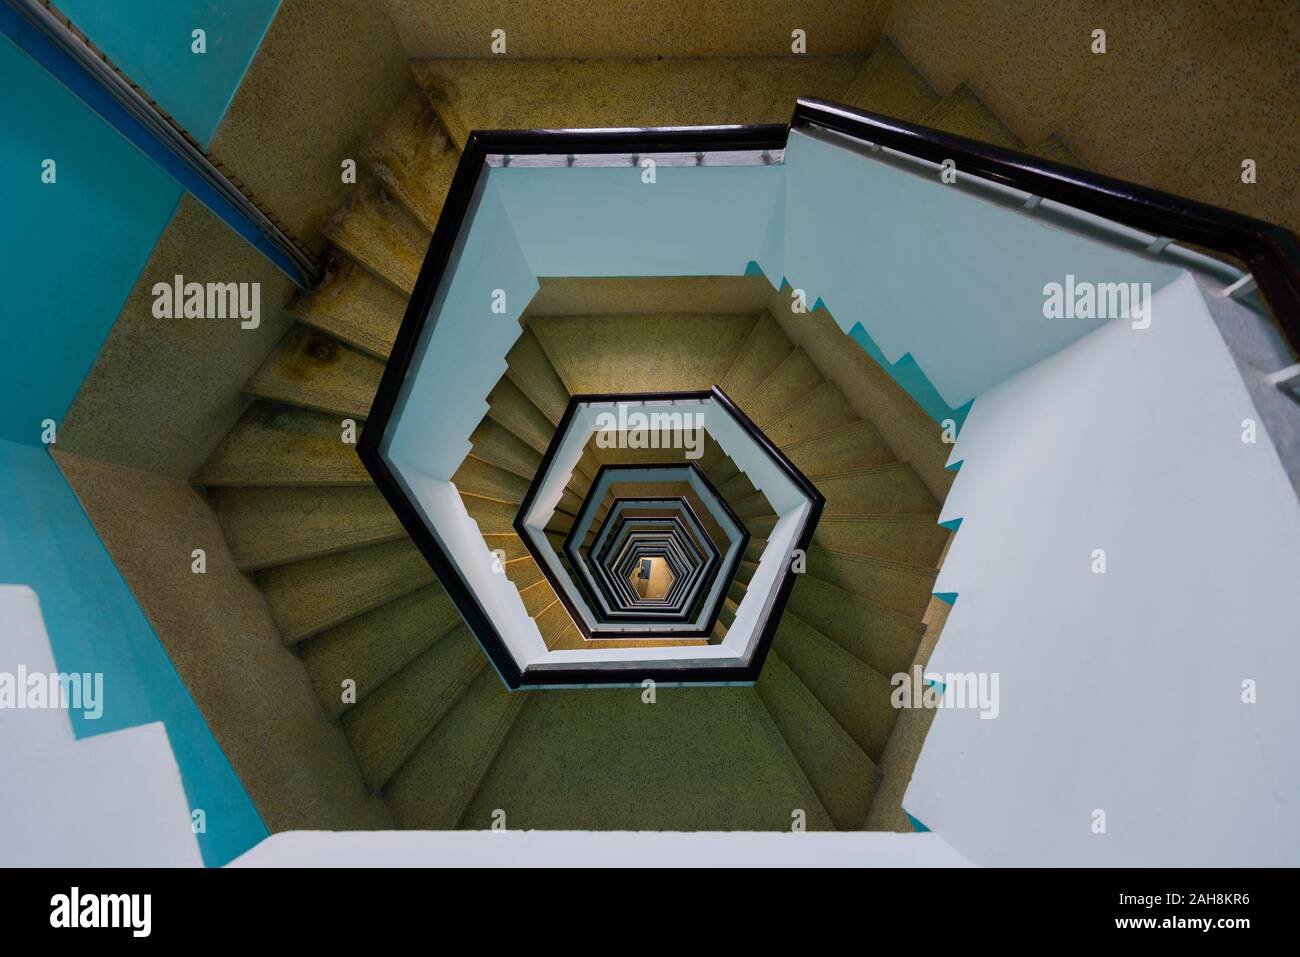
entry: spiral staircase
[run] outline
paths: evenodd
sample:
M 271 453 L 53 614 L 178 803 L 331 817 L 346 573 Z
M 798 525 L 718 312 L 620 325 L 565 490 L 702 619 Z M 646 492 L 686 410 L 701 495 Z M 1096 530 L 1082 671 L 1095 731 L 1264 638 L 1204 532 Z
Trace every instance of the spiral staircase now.
M 258 585 L 287 645 L 297 650 L 327 715 L 340 721 L 368 789 L 383 795 L 401 827 L 486 828 L 495 809 L 507 809 L 513 827 L 639 829 L 789 829 L 795 810 L 814 828 L 905 827 L 898 806 L 871 808 L 896 713 L 889 703 L 890 675 L 909 670 L 923 639 L 934 580 L 949 535 L 930 490 L 775 319 L 791 300 L 760 276 L 648 280 L 545 278 L 453 483 L 550 647 L 583 647 L 586 639 L 519 536 L 513 519 L 573 396 L 722 389 L 825 497 L 825 509 L 758 681 L 752 686 L 659 688 L 652 705 L 631 688 L 511 691 L 504 686 L 418 547 L 409 539 L 344 435 L 349 418 L 363 427 L 459 157 L 475 109 L 433 64 L 415 64 L 422 85 L 388 121 L 366 152 L 370 174 L 324 230 L 332 243 L 326 280 L 288 305 L 298 322 L 245 386 L 253 403 L 192 480 L 210 494 L 239 565 Z M 966 88 L 939 99 L 886 41 L 843 93 L 849 103 L 1004 145 L 1023 146 Z M 763 497 L 727 457 L 711 446 L 699 466 L 752 537 L 715 625 L 714 642 L 725 634 L 774 518 Z M 557 509 L 572 522 L 601 466 L 639 464 L 635 451 L 587 448 Z M 546 116 L 505 119 L 543 123 L 566 116 L 562 102 L 551 99 Z M 1053 138 L 1037 147 L 1042 155 L 1069 160 L 1065 146 Z M 643 116 L 601 116 L 601 125 L 634 124 Z
M 473 131 L 781 124 L 793 145 L 792 96 L 813 96 L 1004 149 L 1086 169 L 1059 135 L 1022 140 L 967 85 L 940 96 L 887 38 L 868 57 L 751 57 L 740 60 L 411 60 L 411 91 L 360 154 L 360 178 L 322 229 L 324 276 L 282 309 L 292 325 L 243 385 L 239 418 L 183 486 L 217 536 L 176 532 L 238 568 L 228 631 L 265 624 L 226 646 L 211 672 L 179 669 L 269 830 L 926 831 L 903 804 L 934 714 L 892 702 L 897 675 L 913 675 L 928 663 L 946 623 L 960 572 L 962 587 L 981 560 L 953 543 L 960 519 L 981 486 L 948 495 L 961 456 L 917 359 L 744 259 L 699 272 L 545 270 L 509 318 L 485 317 L 484 337 L 509 342 L 497 365 L 468 355 L 463 366 L 478 376 L 460 393 L 448 386 L 437 402 L 411 402 L 417 366 L 439 342 L 425 325 L 474 219 L 470 172 L 511 163 L 509 155 L 480 164 L 482 135 Z M 1083 226 L 964 170 L 957 190 L 926 185 L 1123 252 L 1155 274 L 1170 239 L 1136 246 L 1102 216 Z M 614 443 L 577 433 L 597 410 L 708 410 L 708 427 L 671 426 L 661 447 L 616 432 Z M 454 492 L 437 516 L 424 503 L 392 452 L 396 429 L 426 434 Z M 847 147 L 835 125 L 815 132 L 859 161 L 871 151 L 897 174 L 903 151 L 861 136 Z M 270 728 L 246 704 L 295 682 L 294 718 Z M 1077 340 L 1068 336 L 968 391 L 982 397 Z M 55 453 L 98 525 L 113 498 Z M 992 412 L 965 447 L 1008 461 Z M 1048 340 L 1039 323 L 1035 269 L 1017 319 Z M 961 619 L 965 636 L 985 637 L 1006 607 Z M 1178 251 L 1177 267 L 1215 277 L 1223 262 Z M 270 646 L 287 671 L 224 652 Z M 944 757 L 957 766 L 975 753 L 946 730 Z M 979 831 L 978 800 L 961 804 L 963 839 Z M 226 599 L 174 593 L 169 633 L 189 603 Z M 1016 277 L 975 290 L 995 308 Z M 1011 668 L 998 645 L 969 667 Z M 803 498 L 798 507 L 773 493 L 775 474 Z M 460 378 L 455 352 L 438 356 L 445 379 Z M 944 317 L 950 328 L 979 329 L 979 315 Z M 709 664 L 740 647 L 735 669 Z M 936 748 L 926 778 L 935 808 Z M 153 582 L 150 618 L 168 588 Z M 978 504 L 997 516 L 1008 494 Z

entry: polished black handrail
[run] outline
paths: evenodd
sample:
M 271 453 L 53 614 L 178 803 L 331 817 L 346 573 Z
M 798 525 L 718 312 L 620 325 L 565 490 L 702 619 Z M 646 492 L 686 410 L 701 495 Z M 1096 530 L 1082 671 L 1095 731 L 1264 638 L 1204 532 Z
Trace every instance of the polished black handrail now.
M 818 127 L 936 163 L 951 159 L 959 170 L 1165 238 L 1191 243 L 1241 260 L 1252 274 L 1291 346 L 1300 354 L 1300 246 L 1294 234 L 1284 227 L 1198 201 L 972 139 L 815 98 L 799 97 L 789 128 Z

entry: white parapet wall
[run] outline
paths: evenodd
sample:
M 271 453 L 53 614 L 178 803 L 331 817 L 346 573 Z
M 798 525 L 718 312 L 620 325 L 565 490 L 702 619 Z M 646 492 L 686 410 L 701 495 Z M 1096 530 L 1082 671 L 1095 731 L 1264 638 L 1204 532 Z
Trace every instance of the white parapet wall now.
M 274 834 L 227 866 L 231 867 L 669 867 L 962 867 L 971 865 L 938 834 L 852 833 L 660 832 L 476 831 L 428 832 L 303 832 Z
M 178 766 L 161 721 L 77 740 L 66 709 L 50 707 L 47 694 L 41 707 L 40 686 L 49 689 L 58 672 L 35 592 L 26 586 L 2 585 L 0 593 L 0 747 L 0 867 L 154 867 L 203 866 Z M 111 683 L 98 685 L 102 695 L 114 694 Z
M 951 458 L 963 463 L 941 518 L 963 519 L 934 590 L 958 595 L 930 664 L 930 673 L 998 675 L 997 717 L 981 718 L 979 709 L 939 709 L 904 801 L 905 809 L 978 865 L 1300 865 L 1300 700 L 1293 687 L 1300 665 L 1297 597 L 1300 580 L 1300 506 L 1267 433 L 1241 378 L 1193 279 L 1187 274 L 1156 295 L 1148 330 L 1114 321 L 977 398 Z

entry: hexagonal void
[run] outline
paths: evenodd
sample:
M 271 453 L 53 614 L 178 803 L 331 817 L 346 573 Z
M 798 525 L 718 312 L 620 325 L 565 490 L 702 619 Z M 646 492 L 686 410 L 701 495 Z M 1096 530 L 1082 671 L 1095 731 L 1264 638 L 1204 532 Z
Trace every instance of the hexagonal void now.
M 665 498 L 638 500 L 615 499 L 598 532 L 588 534 L 591 545 L 573 549 L 579 533 L 577 525 L 558 554 L 572 576 L 576 567 L 583 567 L 583 575 L 575 580 L 593 579 L 611 606 L 610 620 L 664 621 L 688 619 L 686 606 L 718 564 L 718 546 L 704 537 L 686 499 Z M 672 579 L 662 595 L 651 598 L 630 589 L 621 579 L 627 575 L 626 567 L 634 557 L 649 554 L 651 549 L 662 556 Z
M 694 148 L 681 155 L 656 154 L 659 186 L 650 191 L 625 169 L 584 155 L 540 169 L 467 149 L 457 175 L 456 201 L 444 211 L 357 451 L 508 686 L 567 684 L 754 681 L 793 584 L 792 553 L 808 546 L 824 502 L 814 486 L 764 437 L 721 390 L 604 396 L 573 396 L 539 464 L 540 445 L 493 435 L 488 398 L 510 390 L 507 360 L 523 331 L 518 320 L 539 289 L 538 276 L 737 276 L 764 247 L 779 213 L 780 150 L 739 151 L 726 147 L 725 170 Z M 771 509 L 760 551 L 752 548 L 742 581 L 736 577 L 747 533 L 742 522 L 708 506 L 709 490 L 690 463 L 677 462 L 671 494 L 660 483 L 659 496 L 686 500 L 671 517 L 631 513 L 595 552 L 596 522 L 578 539 L 577 558 L 562 546 L 578 513 L 610 490 L 587 494 L 575 468 L 587 442 L 600 430 L 599 415 L 619 410 L 690 413 Z M 624 641 L 602 637 L 598 629 L 623 609 L 602 606 L 602 596 L 640 599 L 639 615 L 667 614 L 636 594 L 625 573 L 644 556 L 679 563 L 670 594 L 703 637 Z M 512 525 L 519 539 L 478 522 L 514 500 L 519 482 L 531 483 Z M 479 482 L 492 506 L 471 515 L 453 478 Z M 488 476 L 480 450 L 489 449 L 514 470 Z M 636 450 L 620 463 L 635 468 L 660 463 L 650 450 Z M 562 601 L 566 631 L 558 641 L 550 617 Z M 687 568 L 692 548 L 708 556 L 710 542 L 718 558 Z M 686 220 L 701 226 L 685 239 L 680 226 Z M 700 351 L 708 350 L 707 332 L 701 328 Z M 714 616 L 726 626 L 706 630 Z M 644 490 L 616 498 L 647 497 Z M 663 242 L 665 228 L 677 239 Z
M 628 573 L 627 580 L 636 593 L 637 599 L 634 603 L 664 600 L 668 594 L 676 577 L 665 556 L 654 551 L 648 550 L 636 555 L 636 567 Z
M 630 638 L 669 636 L 706 637 L 712 633 L 724 596 L 748 542 L 748 532 L 698 468 L 692 463 L 682 466 L 600 467 L 583 506 L 558 552 L 548 535 L 528 523 L 530 500 L 527 496 L 515 522 L 517 531 L 585 635 Z M 680 602 L 655 610 L 642 603 L 636 609 L 626 607 L 633 598 L 616 563 L 626 560 L 630 544 L 653 532 L 682 568 Z M 590 532 L 611 488 L 634 487 L 641 491 L 687 486 L 721 535 L 709 535 L 686 498 L 614 499 L 597 532 Z M 568 478 L 553 460 L 537 474 L 530 497 L 543 495 Z M 554 515 L 554 509 L 541 520 L 543 529 Z M 560 429 L 554 441 L 563 442 L 564 429 Z

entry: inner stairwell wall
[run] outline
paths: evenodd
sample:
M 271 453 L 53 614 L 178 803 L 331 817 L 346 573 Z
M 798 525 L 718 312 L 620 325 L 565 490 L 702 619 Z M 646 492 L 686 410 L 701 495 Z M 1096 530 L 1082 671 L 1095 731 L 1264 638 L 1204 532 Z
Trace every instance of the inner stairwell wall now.
M 964 462 L 940 517 L 962 520 L 935 588 L 958 595 L 928 669 L 946 685 L 958 674 L 998 674 L 997 718 L 981 719 L 979 710 L 938 709 L 903 806 L 978 865 L 1294 866 L 1300 858 L 1300 831 L 1293 810 L 1300 793 L 1300 703 L 1290 685 L 1300 661 L 1295 635 L 1295 583 L 1300 580 L 1300 502 L 1193 276 L 1187 274 L 1156 294 L 1150 329 L 1115 321 L 978 397 L 952 454 Z

